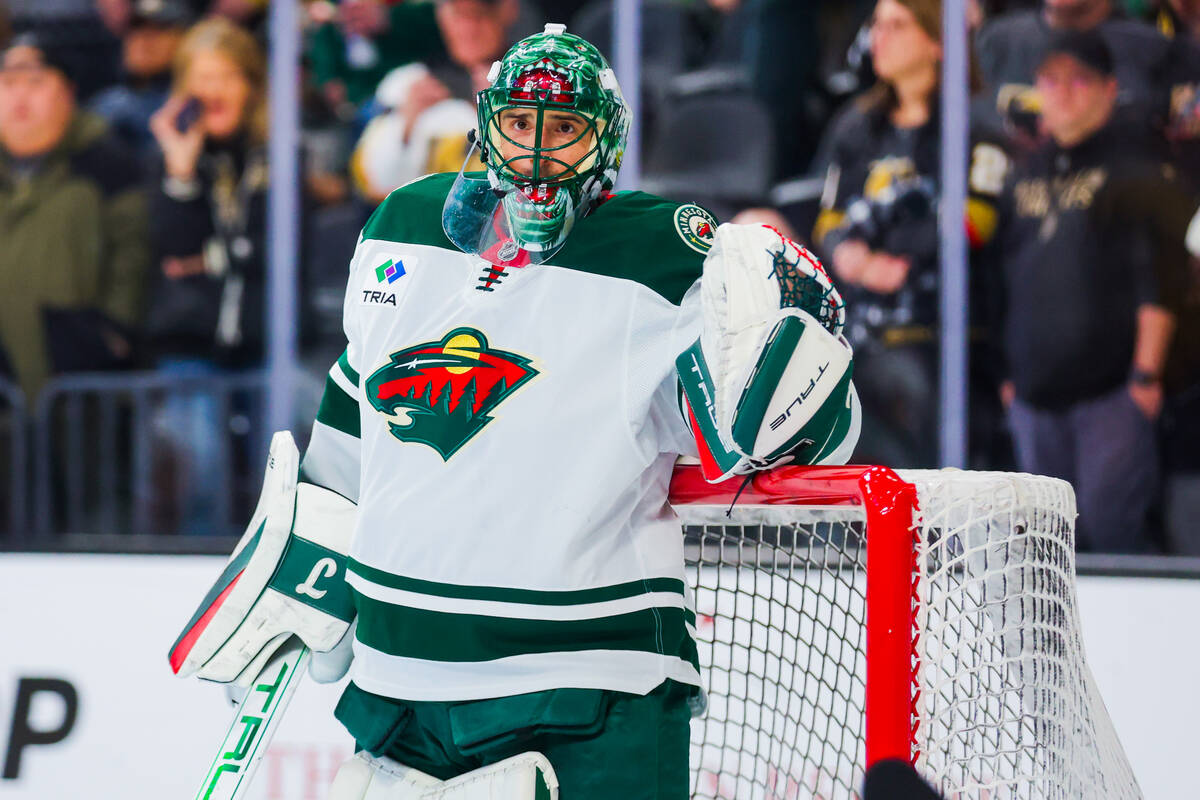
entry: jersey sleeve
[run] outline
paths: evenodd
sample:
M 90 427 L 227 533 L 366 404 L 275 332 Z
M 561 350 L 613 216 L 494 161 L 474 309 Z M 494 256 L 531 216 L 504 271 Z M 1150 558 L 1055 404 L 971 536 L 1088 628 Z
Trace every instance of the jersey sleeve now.
M 331 490 L 354 502 L 358 501 L 360 476 L 361 437 L 360 402 L 361 397 L 360 372 L 356 359 L 359 337 L 349 287 L 358 285 L 354 279 L 363 242 L 361 236 L 351 265 L 343 313 L 343 327 L 348 343 L 347 348 L 328 371 L 322 398 L 313 426 L 309 444 L 300 468 L 300 480 Z
M 673 370 L 656 391 L 650 407 L 650 422 L 658 432 L 661 452 L 693 457 L 698 456 L 698 448 L 689 422 L 681 383 Z M 698 277 L 680 301 L 680 310 L 670 337 L 672 351 L 678 354 L 693 344 L 699 334 L 701 315 L 700 281 Z

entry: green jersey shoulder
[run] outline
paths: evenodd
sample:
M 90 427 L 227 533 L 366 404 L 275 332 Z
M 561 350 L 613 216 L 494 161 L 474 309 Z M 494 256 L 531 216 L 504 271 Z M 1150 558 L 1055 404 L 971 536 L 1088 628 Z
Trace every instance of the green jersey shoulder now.
M 562 250 L 554 256 L 549 266 L 632 281 L 648 288 L 677 305 L 690 286 L 700 277 L 703 260 L 712 243 L 717 223 L 711 214 L 699 205 L 674 202 L 643 192 L 617 192 L 575 225 Z M 443 172 L 418 179 L 393 191 L 371 216 L 363 230 L 363 238 L 456 249 L 443 232 L 441 218 L 443 205 L 457 175 Z

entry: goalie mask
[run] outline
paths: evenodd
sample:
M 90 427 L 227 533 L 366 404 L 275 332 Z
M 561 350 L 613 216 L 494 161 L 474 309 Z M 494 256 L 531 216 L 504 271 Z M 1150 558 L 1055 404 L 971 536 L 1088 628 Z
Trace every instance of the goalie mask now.
M 628 133 L 629 113 L 612 70 L 596 47 L 558 25 L 548 24 L 544 32 L 520 40 L 490 71 L 491 86 L 478 94 L 478 127 L 474 139 L 487 172 L 483 173 L 460 172 L 443 208 L 443 227 L 449 239 L 460 249 L 501 264 L 546 262 L 561 248 L 575 223 L 595 207 L 603 193 L 613 188 Z

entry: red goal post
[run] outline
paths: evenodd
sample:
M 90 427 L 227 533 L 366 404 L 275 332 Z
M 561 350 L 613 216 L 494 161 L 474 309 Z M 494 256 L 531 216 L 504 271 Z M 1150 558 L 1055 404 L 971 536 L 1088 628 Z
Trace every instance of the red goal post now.
M 865 768 L 884 757 L 908 759 L 948 797 L 1141 797 L 1085 661 L 1074 595 L 1074 498 L 1068 483 L 1038 476 L 957 471 L 895 471 L 882 467 L 787 467 L 716 485 L 705 483 L 697 466 L 679 466 L 671 483 L 670 502 L 683 522 L 701 665 L 709 693 L 709 712 L 692 724 L 693 797 L 701 798 L 855 797 Z

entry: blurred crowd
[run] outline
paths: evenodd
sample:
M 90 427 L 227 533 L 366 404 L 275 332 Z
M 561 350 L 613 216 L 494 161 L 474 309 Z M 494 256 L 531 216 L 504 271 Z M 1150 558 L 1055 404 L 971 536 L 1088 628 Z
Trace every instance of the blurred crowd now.
M 969 0 L 971 124 L 966 229 L 970 246 L 970 467 L 1046 473 L 1072 481 L 1078 498 L 1080 549 L 1105 552 L 1200 553 L 1200 230 L 1200 0 Z M 267 0 L 0 0 L 0 377 L 33 408 L 44 387 L 76 372 L 148 371 L 194 385 L 263 365 L 265 336 L 268 160 Z M 865 428 L 855 461 L 902 467 L 936 467 L 938 434 L 941 1 L 937 0 L 644 0 L 642 62 L 641 101 L 643 189 L 708 206 L 722 220 L 769 222 L 814 249 L 831 268 L 847 300 Z M 516 40 L 558 20 L 612 56 L 612 0 L 311 0 L 300 3 L 303 23 L 299 312 L 302 361 L 318 377 L 343 348 L 340 316 L 346 266 L 364 220 L 389 191 L 423 174 L 470 166 L 475 92 L 486 85 L 489 66 Z M 205 514 L 224 487 L 216 477 L 231 408 L 212 390 L 160 397 L 152 423 L 170 446 L 182 531 L 209 532 Z M 242 426 L 257 424 L 254 411 L 243 409 Z

